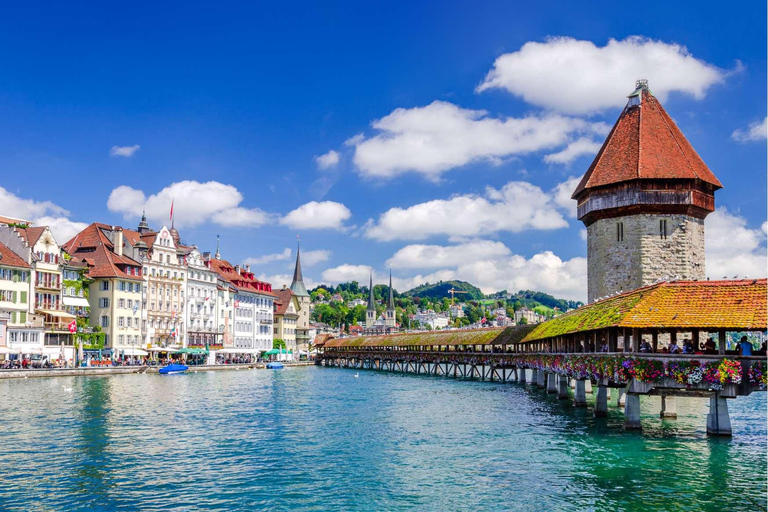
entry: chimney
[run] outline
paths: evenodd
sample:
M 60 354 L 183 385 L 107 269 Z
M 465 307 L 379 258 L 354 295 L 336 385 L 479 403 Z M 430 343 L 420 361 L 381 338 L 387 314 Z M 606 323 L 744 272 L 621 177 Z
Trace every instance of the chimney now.
M 284 290 L 288 287 L 284 284 L 282 286 L 283 291 Z
M 119 256 L 123 256 L 123 231 L 121 227 L 118 226 L 114 228 L 115 230 L 114 253 Z
M 233 268 L 235 268 L 235 272 L 238 272 L 236 273 L 241 274 L 241 269 L 240 265 L 237 265 Z
M 245 265 L 245 268 L 248 273 L 252 272 L 251 271 L 251 266 L 249 265 Z

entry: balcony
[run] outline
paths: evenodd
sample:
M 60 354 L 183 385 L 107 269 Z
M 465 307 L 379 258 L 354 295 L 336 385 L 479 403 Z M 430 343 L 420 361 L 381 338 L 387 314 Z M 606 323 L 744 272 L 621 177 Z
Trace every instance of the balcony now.
M 35 282 L 35 287 L 37 288 L 50 290 L 54 290 L 61 291 L 61 285 L 60 281 L 56 280 L 40 280 Z
M 63 311 L 65 310 L 63 304 L 57 301 L 35 301 L 35 309 L 38 310 Z

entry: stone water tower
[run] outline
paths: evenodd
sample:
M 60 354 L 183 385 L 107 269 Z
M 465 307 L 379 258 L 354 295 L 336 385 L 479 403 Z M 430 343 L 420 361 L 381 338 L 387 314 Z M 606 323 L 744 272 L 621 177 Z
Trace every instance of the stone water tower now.
M 723 187 L 651 92 L 646 80 L 639 80 L 625 107 L 594 160 L 572 195 L 578 203 L 578 217 L 587 227 L 588 257 L 588 299 L 591 303 L 599 298 L 651 284 L 661 279 L 676 279 L 692 280 L 705 278 L 705 251 L 704 218 L 715 209 L 714 192 Z

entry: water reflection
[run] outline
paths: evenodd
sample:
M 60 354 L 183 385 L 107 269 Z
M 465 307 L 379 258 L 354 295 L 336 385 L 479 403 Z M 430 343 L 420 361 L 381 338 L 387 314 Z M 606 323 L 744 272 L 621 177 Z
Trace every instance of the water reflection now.
M 94 502 L 106 500 L 113 485 L 111 478 L 109 448 L 112 441 L 108 426 L 110 412 L 112 379 L 106 377 L 102 378 L 81 377 L 75 381 L 77 396 L 76 404 L 79 408 L 79 420 L 77 424 L 77 440 L 75 447 L 81 458 L 75 470 L 77 476 L 74 480 L 74 487 L 76 492 L 89 495 Z

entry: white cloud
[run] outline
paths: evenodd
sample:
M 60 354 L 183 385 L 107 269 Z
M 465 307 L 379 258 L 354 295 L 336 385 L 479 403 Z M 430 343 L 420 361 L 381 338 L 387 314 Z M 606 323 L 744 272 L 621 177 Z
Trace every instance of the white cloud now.
M 709 87 L 723 81 L 726 74 L 723 70 L 692 56 L 685 46 L 635 36 L 619 41 L 611 38 L 602 48 L 592 42 L 565 37 L 552 37 L 543 42 L 528 42 L 515 52 L 502 55 L 496 59 L 493 68 L 476 90 L 480 92 L 494 88 L 504 89 L 531 104 L 570 114 L 587 114 L 613 107 L 622 107 L 626 102 L 626 97 L 632 90 L 636 79 L 647 78 L 654 94 L 663 102 L 672 91 L 688 94 L 699 100 L 704 97 Z
M 554 197 L 554 203 L 568 214 L 569 217 L 576 218 L 577 214 L 577 201 L 570 198 L 581 179 L 581 177 L 569 177 L 567 180 L 559 184 L 553 189 L 552 193 Z
M 125 185 L 114 188 L 108 199 L 107 206 L 110 211 L 123 214 L 126 219 L 136 219 L 144 210 L 150 221 L 158 225 L 169 224 L 170 207 L 173 200 L 175 225 L 179 228 L 195 226 L 208 221 L 212 221 L 223 226 L 257 227 L 266 224 L 272 219 L 271 215 L 257 208 L 251 209 L 239 206 L 244 196 L 233 186 L 214 181 L 202 182 L 187 180 L 170 184 L 157 193 L 147 197 L 144 192 Z
M 261 257 L 251 257 L 246 259 L 243 263 L 250 265 L 256 265 L 263 264 L 276 261 L 280 261 L 289 260 L 292 252 L 290 248 L 285 248 L 282 252 L 260 256 Z
M 758 121 L 750 124 L 747 130 L 736 129 L 732 134 L 733 139 L 740 142 L 757 141 L 765 140 L 768 136 L 768 116 L 762 122 Z
M 110 156 L 130 157 L 140 149 L 140 145 L 137 144 L 132 146 L 113 146 L 110 150 Z
M 476 240 L 457 245 L 447 246 L 415 244 L 406 246 L 397 251 L 386 263 L 387 266 L 397 269 L 414 269 L 437 268 L 453 266 L 453 267 L 473 261 L 502 257 L 512 253 L 503 243 L 486 240 Z
M 593 125 L 583 120 L 553 115 L 541 117 L 532 116 L 521 118 L 489 118 L 487 111 L 464 109 L 448 102 L 436 101 L 427 106 L 408 109 L 399 108 L 371 124 L 380 133 L 368 139 L 359 135 L 346 142 L 355 146 L 353 161 L 364 177 L 387 179 L 408 172 L 416 172 L 432 180 L 438 180 L 443 172 L 476 161 L 487 161 L 497 165 L 505 158 L 557 147 L 567 143 L 574 133 L 595 133 L 604 130 L 603 123 Z
M 343 229 L 345 221 L 351 217 L 351 212 L 346 206 L 338 202 L 326 201 L 322 202 L 312 201 L 301 206 L 285 215 L 280 221 L 280 224 L 285 225 L 293 229 Z
M 500 242 L 476 241 L 484 246 L 473 253 L 463 246 L 407 246 L 396 253 L 389 261 L 402 263 L 402 268 L 436 268 L 434 257 L 439 258 L 445 267 L 426 275 L 419 274 L 407 277 L 393 277 L 393 286 L 401 292 L 427 282 L 434 283 L 440 281 L 456 279 L 467 281 L 479 287 L 486 294 L 504 289 L 516 291 L 522 289 L 540 290 L 560 298 L 585 301 L 587 288 L 587 265 L 586 258 L 577 257 L 564 261 L 550 251 L 545 251 L 528 258 L 514 254 Z M 345 264 L 322 272 L 322 282 L 330 284 L 355 280 L 362 284 L 368 284 L 370 266 Z M 373 271 L 374 284 L 388 283 L 388 273 Z M 396 272 L 400 269 L 393 264 Z
M 570 143 L 562 150 L 556 153 L 546 155 L 544 158 L 545 162 L 552 163 L 569 164 L 581 156 L 588 155 L 595 156 L 603 144 L 584 137 L 582 137 Z
M 329 261 L 331 254 L 332 254 L 330 250 L 320 249 L 319 250 L 305 251 L 301 253 L 301 262 L 303 267 L 310 267 L 322 262 Z
M 459 195 L 446 200 L 435 200 L 405 208 L 393 208 L 380 215 L 378 221 L 369 220 L 364 231 L 367 237 L 383 241 L 424 239 L 430 236 L 443 235 L 454 237 L 470 237 L 486 235 L 502 231 L 519 232 L 529 229 L 558 229 L 568 225 L 550 194 L 527 182 L 509 182 L 499 190 L 488 187 L 484 196 L 476 195 Z
M 0 186 L 0 215 L 30 222 L 37 226 L 49 226 L 58 244 L 63 244 L 88 225 L 87 224 L 69 220 L 70 212 L 63 208 L 49 201 L 37 201 L 19 197 Z
M 705 225 L 706 247 L 706 267 L 707 275 L 712 279 L 720 279 L 726 275 L 730 278 L 734 275 L 747 276 L 754 278 L 766 277 L 766 271 L 768 264 L 768 258 L 766 254 L 766 226 L 765 222 L 760 228 L 749 228 L 744 217 L 731 213 L 724 207 L 720 207 L 706 218 Z
M 325 170 L 329 169 L 338 165 L 340 161 L 340 154 L 334 150 L 330 150 L 325 154 L 318 156 L 314 158 L 317 165 L 320 170 Z

